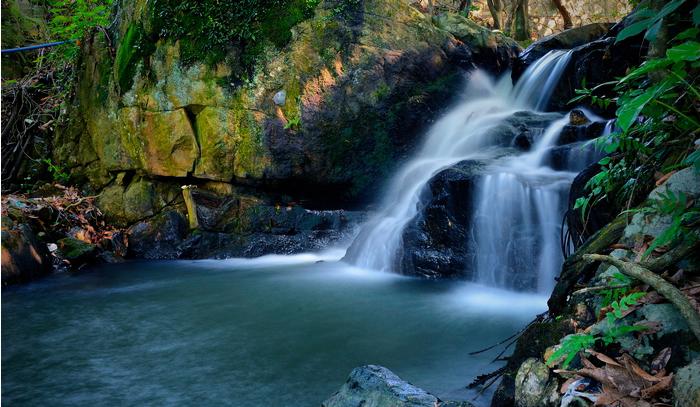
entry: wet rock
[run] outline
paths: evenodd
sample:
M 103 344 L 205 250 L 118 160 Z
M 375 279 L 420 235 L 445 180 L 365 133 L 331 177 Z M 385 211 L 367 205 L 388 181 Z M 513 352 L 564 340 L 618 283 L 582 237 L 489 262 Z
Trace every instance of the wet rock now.
M 149 259 L 173 259 L 179 257 L 182 250 L 180 246 L 187 234 L 187 223 L 183 216 L 179 213 L 171 210 L 162 213 L 152 218 L 139 222 L 128 229 L 127 233 L 128 245 L 128 253 L 130 257 Z
M 402 250 L 398 257 L 400 262 L 399 269 L 402 274 L 422 276 L 428 278 L 451 278 L 468 276 L 471 271 L 469 269 L 475 255 L 474 246 L 468 244 L 471 215 L 471 210 L 464 210 L 473 206 L 474 193 L 473 189 L 478 176 L 482 174 L 486 164 L 480 161 L 466 160 L 436 174 L 421 193 L 418 215 L 404 228 Z
M 25 224 L 13 225 L 9 222 L 3 221 L 3 225 L 1 233 L 1 240 L 2 244 L 1 255 L 2 283 L 3 285 L 29 281 L 48 274 L 51 270 L 51 258 L 46 246 L 39 241 L 30 227 Z
M 559 113 L 541 113 L 525 111 L 519 111 L 507 118 L 500 123 L 487 131 L 485 138 L 492 144 L 505 147 L 516 147 L 522 149 L 527 149 L 531 145 L 537 142 L 544 131 L 552 122 L 562 117 Z
M 585 81 L 587 87 L 592 88 L 613 78 L 624 76 L 628 68 L 640 65 L 646 52 L 648 44 L 642 39 L 643 34 L 619 42 L 615 42 L 615 35 L 622 29 L 630 24 L 634 23 L 636 17 L 633 13 L 611 28 L 609 24 L 593 24 L 578 28 L 571 29 L 550 37 L 545 38 L 532 44 L 514 61 L 513 72 L 513 79 L 519 78 L 529 65 L 548 52 L 553 49 L 572 49 L 569 63 L 562 75 L 562 79 L 555 88 L 549 103 L 548 109 L 558 111 L 570 110 L 569 101 L 576 96 L 575 91 Z M 594 106 L 588 106 L 600 113 L 604 113 L 612 117 L 614 113 L 614 105 L 604 109 Z
M 577 142 L 592 140 L 602 135 L 606 124 L 606 122 L 600 121 L 592 122 L 587 119 L 575 119 L 579 124 L 570 123 L 563 128 L 557 141 L 558 146 Z
M 700 358 L 696 358 L 693 362 L 682 368 L 677 371 L 674 377 L 673 389 L 674 407 L 700 407 Z
M 557 390 L 558 384 L 555 378 L 550 378 L 550 370 L 546 365 L 535 358 L 531 358 L 524 361 L 518 370 L 515 380 L 515 407 L 551 407 L 558 406 L 560 397 Z
M 569 118 L 570 116 L 570 124 L 573 125 L 580 126 L 578 125 L 583 125 L 590 122 L 589 118 L 588 118 L 584 112 L 579 109 L 575 109 L 570 112 Z
M 474 407 L 467 402 L 442 401 L 433 395 L 403 380 L 385 367 L 374 365 L 367 365 L 353 369 L 345 384 L 335 393 L 320 405 L 324 407 Z

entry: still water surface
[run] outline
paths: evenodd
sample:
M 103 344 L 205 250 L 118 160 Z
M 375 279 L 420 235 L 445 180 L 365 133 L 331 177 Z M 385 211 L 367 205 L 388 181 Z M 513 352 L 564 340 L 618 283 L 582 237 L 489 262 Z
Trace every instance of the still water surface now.
M 29 285 L 2 289 L 2 403 L 11 406 L 221 405 L 242 406 L 316 406 L 342 385 L 352 368 L 364 364 L 383 364 L 406 380 L 445 399 L 473 399 L 463 387 L 476 375 L 497 366 L 489 363 L 495 352 L 469 356 L 468 352 L 488 346 L 518 331 L 537 313 L 545 309 L 545 298 L 495 290 L 464 282 L 430 282 L 352 268 L 335 260 L 343 254 L 329 253 L 325 255 L 271 256 L 253 260 L 138 262 L 106 266 L 76 275 L 56 275 Z M 483 396 L 474 403 L 481 406 L 488 402 Z

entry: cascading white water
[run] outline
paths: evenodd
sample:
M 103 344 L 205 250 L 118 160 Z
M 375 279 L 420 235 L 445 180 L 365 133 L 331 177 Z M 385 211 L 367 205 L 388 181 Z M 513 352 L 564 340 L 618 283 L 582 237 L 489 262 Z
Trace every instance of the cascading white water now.
M 556 171 L 543 164 L 545 155 L 569 120 L 567 115 L 550 125 L 541 139 L 529 153 L 508 157 L 495 164 L 476 186 L 477 201 L 473 212 L 472 233 L 477 254 L 475 266 L 477 281 L 488 285 L 512 288 L 523 288 L 536 287 L 538 292 L 549 292 L 553 287 L 554 280 L 562 260 L 559 238 L 564 199 L 576 172 Z M 524 270 L 537 270 L 536 274 L 524 275 Z
M 508 76 L 495 83 L 486 73 L 476 71 L 470 75 L 462 101 L 431 127 L 422 148 L 415 157 L 401 168 L 391 182 L 381 206 L 381 210 L 366 223 L 347 252 L 344 260 L 364 268 L 386 271 L 394 269 L 396 256 L 401 244 L 402 233 L 408 222 L 416 216 L 420 192 L 437 172 L 458 162 L 468 159 L 493 159 L 503 152 L 490 138 L 490 131 L 518 111 L 544 109 L 555 86 L 568 63 L 570 52 L 552 51 L 528 68 L 515 88 Z M 510 287 L 506 275 L 515 268 L 527 267 L 539 272 L 536 286 L 543 291 L 549 288 L 561 261 L 558 240 L 561 217 L 561 196 L 572 180 L 574 173 L 554 171 L 543 165 L 544 156 L 568 121 L 566 117 L 552 123 L 530 152 L 496 161 L 477 187 L 477 206 L 474 210 L 474 241 L 478 246 L 477 281 L 492 285 Z M 528 245 L 516 247 L 523 239 L 517 236 L 532 240 Z M 525 250 L 531 260 L 521 262 Z

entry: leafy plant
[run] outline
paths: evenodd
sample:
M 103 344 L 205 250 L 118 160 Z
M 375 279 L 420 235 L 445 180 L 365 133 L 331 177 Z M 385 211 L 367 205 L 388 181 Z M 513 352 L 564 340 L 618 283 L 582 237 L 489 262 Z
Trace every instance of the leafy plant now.
M 77 57 L 79 48 L 78 41 L 84 38 L 87 33 L 99 26 L 106 27 L 109 23 L 112 0 L 49 0 L 50 19 L 49 26 L 51 35 L 57 40 L 72 41 L 63 45 L 56 51 L 49 54 L 49 58 L 62 62 L 71 62 Z
M 70 178 L 70 175 L 64 171 L 64 168 L 58 165 L 53 163 L 51 159 L 46 158 L 41 161 L 46 164 L 49 172 L 52 176 L 53 180 L 57 182 L 64 183 L 68 182 Z
M 608 345 L 618 341 L 618 339 L 633 332 L 637 332 L 649 329 L 645 326 L 639 325 L 627 325 L 615 326 L 616 321 L 620 320 L 625 317 L 625 313 L 643 297 L 647 293 L 643 292 L 636 292 L 631 294 L 622 296 L 619 300 L 612 301 L 611 306 L 612 310 L 606 313 L 605 317 L 609 328 L 600 333 L 595 335 L 591 334 L 580 333 L 567 336 L 562 340 L 559 348 L 547 359 L 546 364 L 551 366 L 563 358 L 561 365 L 563 369 L 567 369 L 578 353 L 587 349 L 593 348 L 599 339 L 603 344 Z
M 284 127 L 286 129 L 298 129 L 301 125 L 301 118 L 298 116 L 294 117 L 290 117 Z
M 700 44 L 697 40 L 700 33 L 700 6 L 696 6 L 693 12 L 693 27 L 684 30 L 669 42 L 669 47 L 663 57 L 650 59 L 618 80 L 601 84 L 591 89 L 586 88 L 585 83 L 572 101 L 590 100 L 593 104 L 606 108 L 614 102 L 618 107 L 616 113 L 616 131 L 597 140 L 598 147 L 610 155 L 599 161 L 600 171 L 586 183 L 588 195 L 577 199 L 574 206 L 586 224 L 591 208 L 605 200 L 628 209 L 636 198 L 653 187 L 653 175 L 691 165 L 700 171 L 700 152 L 691 150 L 700 124 L 697 107 L 700 102 L 700 90 L 696 84 L 700 75 Z M 637 20 L 621 31 L 616 40 L 621 41 L 646 31 L 645 37 L 653 41 L 661 24 L 682 6 L 688 0 L 676 0 L 668 3 L 658 12 L 641 5 L 637 15 Z M 647 254 L 677 237 L 682 223 L 691 217 L 678 212 L 671 228 L 655 241 Z M 599 95 L 600 89 L 612 87 L 617 96 L 607 97 Z M 687 212 L 687 208 L 683 208 L 680 212 Z

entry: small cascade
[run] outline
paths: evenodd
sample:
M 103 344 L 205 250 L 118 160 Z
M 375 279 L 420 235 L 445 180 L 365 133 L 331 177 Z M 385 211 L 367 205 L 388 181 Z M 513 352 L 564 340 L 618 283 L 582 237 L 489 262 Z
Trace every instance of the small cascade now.
M 550 292 L 562 261 L 559 238 L 561 222 L 557 215 L 564 212 L 565 196 L 576 173 L 553 170 L 543 164 L 545 155 L 556 141 L 559 134 L 569 120 L 568 115 L 551 124 L 531 152 L 518 156 L 511 156 L 494 165 L 491 171 L 483 176 L 476 188 L 477 199 L 473 213 L 472 234 L 477 255 L 474 269 L 479 282 L 487 285 L 519 289 L 535 287 L 538 292 Z M 537 274 L 523 275 L 522 270 L 536 270 Z
M 561 130 L 569 121 L 568 115 L 552 122 L 534 141 L 530 151 L 516 155 L 503 155 L 510 150 L 494 137 L 494 130 L 522 111 L 541 112 L 547 105 L 552 92 L 568 63 L 570 51 L 552 51 L 528 68 L 515 88 L 508 77 L 495 82 L 482 71 L 473 72 L 467 82 L 462 101 L 432 126 L 419 153 L 401 168 L 390 184 L 379 211 L 364 225 L 343 259 L 359 267 L 385 271 L 397 270 L 397 255 L 402 245 L 402 233 L 409 222 L 417 215 L 421 192 L 436 173 L 464 160 L 480 160 L 491 163 L 475 187 L 474 208 L 463 208 L 473 213 L 471 243 L 478 249 L 473 273 L 477 281 L 493 286 L 517 288 L 521 285 L 543 292 L 550 289 L 561 262 L 559 234 L 566 193 L 575 173 L 570 171 L 556 171 L 546 165 L 548 152 L 556 143 Z M 508 276 L 517 273 L 533 273 L 530 283 L 514 283 Z

